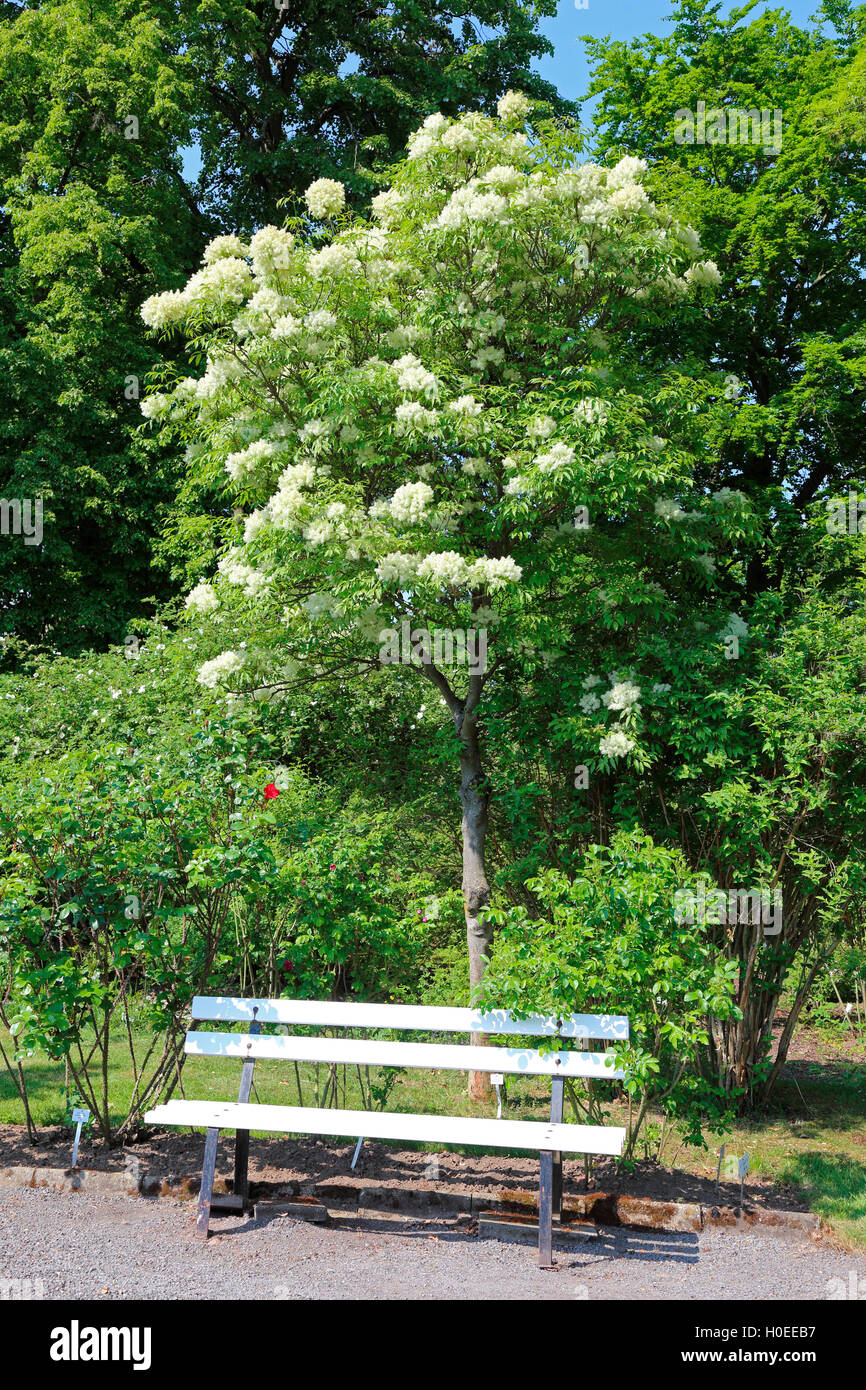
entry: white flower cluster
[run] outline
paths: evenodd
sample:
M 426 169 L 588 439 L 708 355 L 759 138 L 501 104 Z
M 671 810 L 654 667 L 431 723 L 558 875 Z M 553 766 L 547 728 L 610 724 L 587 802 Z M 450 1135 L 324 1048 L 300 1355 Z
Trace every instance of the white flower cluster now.
M 333 431 L 332 421 L 318 417 L 315 417 L 304 424 L 299 431 L 299 438 L 303 444 L 314 444 L 329 437 Z
M 715 262 L 711 261 L 693 263 L 686 271 L 684 278 L 690 285 L 715 287 L 721 284 L 721 275 Z
M 220 259 L 229 257 L 244 258 L 249 254 L 249 247 L 244 244 L 237 235 L 224 235 L 214 238 L 206 247 L 203 257 L 204 264 L 210 264 Z
M 233 480 L 239 481 L 255 472 L 262 463 L 272 460 L 274 453 L 274 446 L 269 440 L 261 439 L 252 443 L 242 450 L 228 454 L 225 465 L 226 471 Z
M 218 571 L 229 584 L 241 588 L 246 597 L 253 598 L 260 594 L 268 582 L 267 576 L 242 560 L 243 550 L 239 547 L 234 547 L 218 561 Z
M 398 189 L 387 189 L 374 196 L 371 201 L 371 205 L 374 216 L 385 225 L 400 214 L 405 205 L 405 198 Z
M 434 149 L 441 135 L 448 127 L 448 120 L 440 113 L 434 113 L 425 119 L 421 127 L 410 136 L 407 146 L 408 158 L 417 159 L 422 157 Z M 379 195 L 380 200 L 386 195 Z
M 389 508 L 391 516 L 397 521 L 408 524 L 419 524 L 424 520 L 433 496 L 433 489 L 424 481 L 404 484 L 397 489 L 390 500 Z
M 556 431 L 557 425 L 555 419 L 550 416 L 541 416 L 534 419 L 530 424 L 527 431 L 528 436 L 533 439 L 542 440 L 549 438 Z
M 198 683 L 208 688 L 214 688 L 237 672 L 243 667 L 245 659 L 242 653 L 231 650 L 222 653 L 217 657 L 203 664 L 196 675 Z
M 291 314 L 286 314 L 279 317 L 274 324 L 272 330 L 272 335 L 275 339 L 288 341 L 302 334 L 303 328 L 301 321 Z
M 315 180 L 307 189 L 303 197 L 312 216 L 320 220 L 337 215 L 345 208 L 345 186 L 338 181 L 326 178 Z
M 337 327 L 338 323 L 337 315 L 328 310 L 316 310 L 307 315 L 304 320 L 304 326 L 311 332 L 318 335 L 331 335 Z
M 675 500 L 667 498 L 661 498 L 656 500 L 654 507 L 655 514 L 665 521 L 672 521 L 684 519 L 686 513 Z
M 315 465 L 302 460 L 299 464 L 289 465 L 280 476 L 276 493 L 272 496 L 265 509 L 266 518 L 275 528 L 289 530 L 299 530 L 303 521 L 309 520 L 310 510 L 310 502 L 300 489 L 312 487 L 316 474 Z
M 439 417 L 437 412 L 424 408 L 418 401 L 409 401 L 397 406 L 395 413 L 397 434 L 404 434 L 412 431 L 427 432 L 432 431 L 438 423 Z
M 140 405 L 141 414 L 147 419 L 162 419 L 169 413 L 172 403 L 169 397 L 163 393 L 157 392 L 141 400 Z
M 481 373 L 489 366 L 500 365 L 504 360 L 504 349 L 486 346 L 479 348 L 470 360 L 470 364 Z
M 398 552 L 389 554 L 380 559 L 376 568 L 377 575 L 385 584 L 409 585 L 415 580 L 444 587 L 455 587 L 467 584 L 487 588 L 491 593 L 503 589 L 509 584 L 519 582 L 523 569 L 510 557 L 484 557 L 469 562 L 456 551 L 433 552 L 423 557 Z
M 607 423 L 608 417 L 607 408 L 603 400 L 595 398 L 586 398 L 578 402 L 574 410 L 574 416 L 576 421 L 589 425 L 599 425 L 603 426 Z
M 455 153 L 463 155 L 472 155 L 479 149 L 479 135 L 473 130 L 468 122 L 464 120 L 449 126 L 442 136 L 441 144 L 447 149 Z
M 632 682 L 625 681 L 614 684 L 612 688 L 604 694 L 602 698 L 605 705 L 609 710 L 627 711 L 636 706 L 641 694 L 640 688 Z
M 453 551 L 429 554 L 417 565 L 416 572 L 418 578 L 423 581 L 431 581 L 443 587 L 457 586 L 467 582 L 469 575 L 469 567 L 463 557 Z
M 530 108 L 529 100 L 521 93 L 509 89 L 497 104 L 497 111 L 499 116 L 504 122 L 524 124 L 529 114 Z
M 457 230 L 467 223 L 504 223 L 508 213 L 508 198 L 497 192 L 486 189 L 476 179 L 457 188 L 433 224 L 440 230 Z
M 417 357 L 407 354 L 396 360 L 392 365 L 397 375 L 398 384 L 403 391 L 423 395 L 432 401 L 437 399 L 439 394 L 439 384 L 434 374 L 425 369 Z
M 551 473 L 556 472 L 574 462 L 575 452 L 572 447 L 561 442 L 557 442 L 551 446 L 550 450 L 537 456 L 534 462 L 539 471 L 543 473 Z
M 311 254 L 308 264 L 309 272 L 315 276 L 328 276 L 336 278 L 346 274 L 361 272 L 361 263 L 350 246 L 342 242 L 334 242 Z
M 185 607 L 202 614 L 206 614 L 215 611 L 219 606 L 219 602 L 213 586 L 207 582 L 201 581 L 188 594 L 185 601 Z
M 267 283 L 276 275 L 291 268 L 295 239 L 289 231 L 267 224 L 252 237 L 250 244 L 250 253 L 254 272 L 257 278 Z
M 453 414 L 464 417 L 464 419 L 475 419 L 481 416 L 483 408 L 482 403 L 473 396 L 468 394 L 463 395 L 448 403 L 448 410 Z
M 621 729 L 614 729 L 599 741 L 599 752 L 605 757 L 617 758 L 626 756 L 634 747 L 634 742 Z
M 210 317 L 219 317 L 228 305 L 241 305 L 247 297 L 252 286 L 250 269 L 245 260 L 235 256 L 222 256 L 207 265 L 192 276 L 183 291 L 170 291 L 149 297 L 141 307 L 141 316 L 147 326 L 157 330 L 163 330 L 184 324 L 195 313 Z
M 511 557 L 490 557 L 477 560 L 471 567 L 473 580 L 481 582 L 492 592 L 503 589 L 509 584 L 519 582 L 522 576 L 522 567 L 515 562 Z
M 414 577 L 417 557 L 401 552 L 393 552 L 382 557 L 377 563 L 375 573 L 384 584 L 394 584 L 400 587 L 409 585 Z

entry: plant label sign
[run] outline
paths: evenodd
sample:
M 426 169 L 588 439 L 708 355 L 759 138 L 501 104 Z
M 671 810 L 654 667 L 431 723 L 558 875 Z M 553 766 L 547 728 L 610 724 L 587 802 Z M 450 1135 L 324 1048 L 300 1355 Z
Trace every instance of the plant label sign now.
M 729 1154 L 724 1155 L 721 1162 L 721 1174 L 726 1178 L 742 1182 L 749 1169 L 749 1157 L 747 1153 L 743 1155 Z
M 72 1113 L 72 1120 L 76 1125 L 71 1164 L 72 1168 L 76 1168 L 82 1125 L 88 1121 L 90 1117 L 90 1113 L 88 1109 L 84 1108 L 75 1108 Z

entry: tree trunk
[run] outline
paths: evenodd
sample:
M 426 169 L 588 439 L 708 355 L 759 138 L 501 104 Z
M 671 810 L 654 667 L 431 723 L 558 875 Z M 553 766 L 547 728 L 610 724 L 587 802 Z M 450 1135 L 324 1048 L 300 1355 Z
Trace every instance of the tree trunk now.
M 485 852 L 489 797 L 482 764 L 476 717 L 481 681 L 473 675 L 462 709 L 455 713 L 455 725 L 460 741 L 462 823 L 463 889 L 469 963 L 470 989 L 473 993 L 482 981 L 492 939 L 492 928 L 480 922 L 480 915 L 489 902 L 490 894 L 485 865 Z M 485 1100 L 492 1094 L 488 1073 L 469 1072 L 469 1096 L 475 1100 Z M 471 1034 L 471 1042 L 483 1044 L 486 1034 Z
M 466 697 L 461 700 L 451 688 L 443 674 L 429 661 L 422 666 L 425 675 L 442 694 L 452 716 L 460 747 L 463 876 L 462 883 L 468 949 L 470 989 L 472 993 L 481 984 L 485 969 L 485 959 L 492 943 L 492 928 L 480 922 L 480 916 L 489 902 L 490 893 L 485 864 L 485 850 L 488 825 L 489 794 L 483 768 L 477 724 L 477 713 L 484 682 L 484 674 L 470 675 Z M 493 1094 L 488 1073 L 469 1072 L 468 1094 L 474 1100 L 487 1100 Z M 472 1033 L 470 1037 L 473 1044 L 484 1044 L 486 1034 Z

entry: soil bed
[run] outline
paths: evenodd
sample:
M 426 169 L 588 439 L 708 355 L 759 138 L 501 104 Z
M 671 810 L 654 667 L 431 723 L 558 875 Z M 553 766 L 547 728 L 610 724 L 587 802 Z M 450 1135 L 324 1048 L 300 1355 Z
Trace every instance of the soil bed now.
M 250 1148 L 250 1179 L 254 1193 L 257 1183 L 266 1187 L 268 1195 L 294 1191 L 313 1193 L 316 1183 L 351 1178 L 398 1187 L 475 1195 L 532 1188 L 538 1183 L 538 1160 L 531 1157 L 402 1150 L 367 1141 L 354 1171 L 350 1167 L 354 1145 L 307 1138 L 252 1138 Z M 596 1161 L 588 1190 L 581 1161 L 565 1161 L 563 1165 L 564 1190 L 577 1193 L 600 1190 L 667 1201 L 736 1204 L 739 1199 L 739 1185 L 723 1182 L 717 1195 L 715 1180 L 641 1161 L 631 1173 L 618 1172 L 613 1160 Z M 191 1178 L 200 1177 L 204 1135 L 151 1131 L 136 1142 L 110 1151 L 97 1142 L 82 1140 L 79 1162 L 85 1170 L 122 1172 L 134 1167 L 140 1177 Z M 30 1146 L 24 1127 L 0 1125 L 0 1168 L 30 1164 L 62 1170 L 68 1166 L 71 1153 L 70 1130 L 61 1127 L 42 1131 L 39 1146 Z M 744 1187 L 747 1204 L 757 1207 L 805 1211 L 809 1208 L 790 1191 L 769 1180 L 750 1178 Z M 233 1143 L 227 1133 L 220 1145 L 216 1177 L 230 1181 L 233 1171 Z

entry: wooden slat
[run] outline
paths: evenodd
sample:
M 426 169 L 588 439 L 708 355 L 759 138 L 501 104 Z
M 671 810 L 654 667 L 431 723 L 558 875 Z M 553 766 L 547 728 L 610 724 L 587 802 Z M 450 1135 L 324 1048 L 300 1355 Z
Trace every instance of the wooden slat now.
M 621 1154 L 625 1135 L 624 1128 L 505 1120 L 262 1105 L 173 1100 L 145 1113 L 147 1123 L 225 1129 L 248 1129 L 255 1132 L 323 1135 L 352 1138 L 360 1134 L 373 1139 L 416 1141 L 509 1149 L 525 1149 L 536 1152 L 557 1150 L 568 1153 Z
M 573 1014 L 559 1019 L 537 1015 L 520 1021 L 505 1011 L 479 1012 L 468 1008 L 352 1003 L 340 1003 L 283 999 L 275 1000 L 196 996 L 192 1005 L 192 1017 L 199 1020 L 234 1022 L 252 1021 L 301 1026 L 325 1026 L 466 1033 L 477 1032 L 523 1036 L 557 1036 L 624 1042 L 628 1037 L 628 1019 L 622 1016 Z
M 186 1036 L 185 1050 L 188 1055 L 234 1058 L 245 1060 L 266 1058 L 326 1063 L 488 1072 L 576 1078 L 621 1079 L 624 1073 L 613 1065 L 613 1053 L 561 1052 L 543 1054 L 535 1049 L 425 1043 L 385 1042 L 372 1039 L 284 1036 L 263 1037 L 238 1034 L 191 1031 Z

